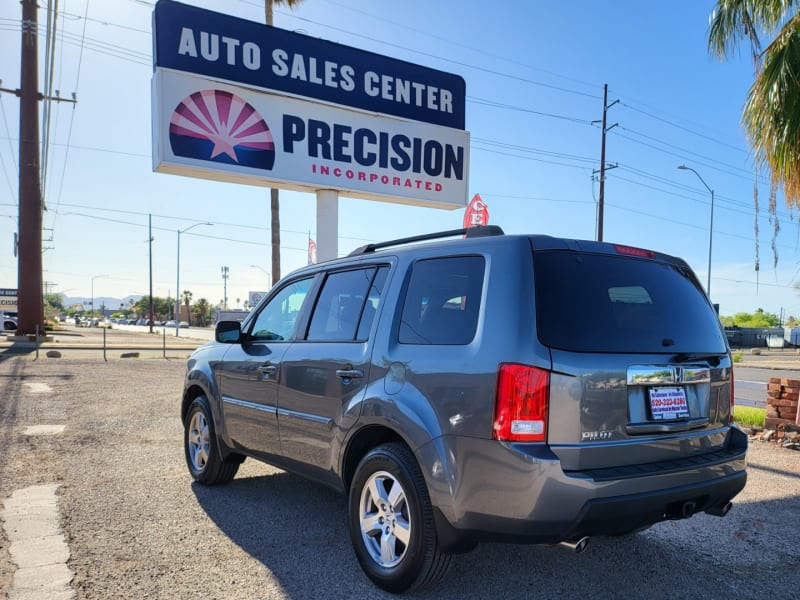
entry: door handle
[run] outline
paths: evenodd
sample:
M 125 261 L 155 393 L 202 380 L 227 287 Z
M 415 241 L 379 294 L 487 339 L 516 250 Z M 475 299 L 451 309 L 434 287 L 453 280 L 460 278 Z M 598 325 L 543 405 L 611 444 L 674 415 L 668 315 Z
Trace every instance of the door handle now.
M 336 375 L 342 379 L 343 379 L 345 383 L 348 383 L 350 379 L 362 378 L 364 375 L 363 371 L 355 369 L 340 369 L 336 371 Z
M 258 368 L 258 370 L 262 375 L 262 380 L 270 380 L 275 379 L 278 371 L 278 367 L 273 365 L 263 365 Z

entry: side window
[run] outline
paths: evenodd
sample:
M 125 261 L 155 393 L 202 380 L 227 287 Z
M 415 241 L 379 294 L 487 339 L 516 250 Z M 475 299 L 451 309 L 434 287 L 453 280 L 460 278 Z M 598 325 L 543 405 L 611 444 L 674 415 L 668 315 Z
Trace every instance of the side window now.
M 265 305 L 257 317 L 251 329 L 250 341 L 282 341 L 290 339 L 300 310 L 312 284 L 312 277 L 291 283 L 285 287 Z
M 307 340 L 350 341 L 355 340 L 359 320 L 376 271 L 374 267 L 370 268 L 331 273 L 326 278 L 312 316 L 307 335 Z
M 466 256 L 424 260 L 417 262 L 413 267 L 404 303 L 398 341 L 403 344 L 465 345 L 471 342 L 476 333 L 486 261 L 482 257 Z

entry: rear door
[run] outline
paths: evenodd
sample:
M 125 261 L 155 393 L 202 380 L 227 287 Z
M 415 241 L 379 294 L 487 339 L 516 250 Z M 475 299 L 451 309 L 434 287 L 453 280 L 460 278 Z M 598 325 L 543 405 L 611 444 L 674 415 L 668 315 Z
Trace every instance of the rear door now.
M 334 472 L 339 446 L 347 429 L 352 426 L 360 411 L 360 403 L 369 380 L 372 345 L 370 339 L 388 270 L 387 266 L 370 265 L 327 273 L 304 335 L 292 345 L 282 359 L 282 373 L 278 402 L 278 418 L 283 456 L 298 462 L 298 468 L 308 468 L 318 478 Z
M 593 252 L 570 250 L 543 250 L 534 253 L 538 341 L 551 349 L 552 367 L 548 441 L 567 469 L 583 469 L 681 459 L 721 448 L 726 444 L 729 419 L 732 364 L 720 323 L 694 275 L 682 261 L 641 250 L 596 243 Z

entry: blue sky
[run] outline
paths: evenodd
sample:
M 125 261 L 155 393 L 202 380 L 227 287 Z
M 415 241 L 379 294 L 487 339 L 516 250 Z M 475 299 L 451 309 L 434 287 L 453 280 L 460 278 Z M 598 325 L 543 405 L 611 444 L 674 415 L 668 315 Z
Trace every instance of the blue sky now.
M 704 283 L 707 273 L 710 194 L 693 173 L 675 168 L 684 163 L 695 169 L 716 193 L 711 288 L 723 314 L 762 309 L 800 316 L 800 293 L 792 287 L 800 275 L 800 228 L 779 196 L 778 266 L 773 269 L 767 183 L 760 180 L 759 247 L 761 274 L 754 273 L 753 160 L 740 125 L 741 107 L 753 73 L 747 48 L 725 64 L 709 56 L 705 45 L 713 1 L 679 0 L 668 6 L 639 1 L 505 2 L 492 12 L 486 3 L 416 1 L 380 5 L 364 0 L 306 0 L 295 10 L 276 8 L 275 25 L 457 74 L 467 81 L 467 128 L 471 134 L 469 197 L 478 192 L 489 206 L 491 221 L 511 233 L 541 233 L 587 239 L 595 238 L 597 184 L 591 173 L 599 167 L 601 117 L 603 84 L 609 84 L 609 126 L 606 161 L 619 166 L 606 174 L 604 239 L 685 257 Z M 154 295 L 175 294 L 177 231 L 198 222 L 212 222 L 181 235 L 181 287 L 216 304 L 223 297 L 222 265 L 229 266 L 228 304 L 247 298 L 248 291 L 265 289 L 270 266 L 268 190 L 151 172 L 150 102 L 152 2 L 145 0 L 88 0 L 62 0 L 54 85 L 64 96 L 76 91 L 79 103 L 54 106 L 45 196 L 45 280 L 69 296 L 101 296 L 121 297 L 148 293 L 148 214 L 153 214 Z M 341 198 L 339 212 L 339 251 L 342 255 L 367 242 L 459 227 L 464 213 Z M 0 101 L 0 287 L 16 287 L 16 261 L 11 251 L 17 216 L 18 162 L 18 100 L 5 92 Z M 307 235 L 315 236 L 315 195 L 281 191 L 282 273 L 306 264 Z M 6 89 L 19 87 L 20 4 L 0 3 L 0 76 Z M 194 1 L 190 4 L 261 22 L 264 4 L 258 0 Z

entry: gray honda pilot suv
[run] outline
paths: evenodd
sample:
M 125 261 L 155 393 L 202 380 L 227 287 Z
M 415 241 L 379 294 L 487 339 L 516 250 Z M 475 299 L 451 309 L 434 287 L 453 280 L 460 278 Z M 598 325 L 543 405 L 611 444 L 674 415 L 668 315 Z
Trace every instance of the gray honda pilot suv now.
M 732 424 L 733 376 L 731 355 L 715 311 L 688 265 L 678 258 L 627 246 L 533 235 L 505 235 L 498 227 L 480 227 L 368 245 L 343 258 L 300 269 L 281 280 L 243 322 L 219 322 L 214 341 L 198 349 L 189 359 L 181 410 L 186 458 L 192 478 L 205 485 L 229 482 L 247 456 L 324 483 L 346 494 L 350 538 L 365 574 L 385 591 L 400 592 L 436 582 L 444 575 L 453 554 L 470 550 L 481 540 L 562 544 L 582 551 L 590 536 L 630 534 L 667 519 L 688 518 L 699 511 L 723 517 L 746 482 L 746 435 Z

